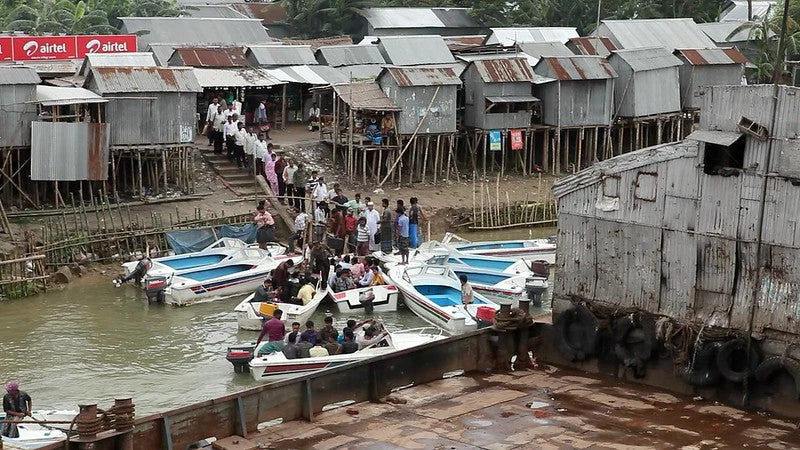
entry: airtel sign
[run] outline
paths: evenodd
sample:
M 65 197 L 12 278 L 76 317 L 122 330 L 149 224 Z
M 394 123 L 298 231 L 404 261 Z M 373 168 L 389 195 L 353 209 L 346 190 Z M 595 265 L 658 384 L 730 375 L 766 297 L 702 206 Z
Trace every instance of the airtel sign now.
M 90 53 L 120 53 L 135 52 L 137 48 L 135 35 L 88 35 L 84 36 L 26 36 L 0 37 L 0 61 L 52 60 L 75 59 L 81 59 Z

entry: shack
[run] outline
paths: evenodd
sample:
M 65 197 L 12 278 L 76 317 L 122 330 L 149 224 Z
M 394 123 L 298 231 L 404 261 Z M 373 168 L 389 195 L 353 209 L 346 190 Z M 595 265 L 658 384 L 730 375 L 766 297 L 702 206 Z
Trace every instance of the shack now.
M 434 182 L 438 181 L 439 173 L 445 169 L 444 157 L 454 164 L 453 154 L 455 142 L 457 106 L 457 92 L 462 82 L 451 67 L 386 67 L 378 77 L 378 83 L 391 102 L 401 109 L 397 113 L 389 112 L 395 120 L 395 130 L 386 132 L 387 146 L 395 140 L 408 149 L 401 155 L 403 167 L 410 168 L 410 173 L 420 176 L 423 183 L 429 171 Z M 376 118 L 379 126 L 381 118 Z
M 602 56 L 606 57 L 610 55 L 612 51 L 617 50 L 617 47 L 607 37 L 587 36 L 585 37 L 576 37 L 570 38 L 566 45 L 574 54 L 579 55 Z
M 441 36 L 429 35 L 421 35 L 417 36 L 410 36 L 394 37 L 392 36 L 382 37 L 377 40 L 378 47 L 386 62 L 392 65 L 399 66 L 407 66 L 437 64 L 446 64 L 455 62 L 453 57 L 444 40 Z
M 191 68 L 133 67 L 94 67 L 86 77 L 85 87 L 109 100 L 105 113 L 105 120 L 108 124 L 113 189 L 115 195 L 120 191 L 138 196 L 152 195 L 174 189 L 190 192 L 194 189 L 194 140 L 196 125 L 195 117 L 197 94 L 203 91 Z
M 420 35 L 459 36 L 485 33 L 486 29 L 469 15 L 469 8 L 384 7 L 365 8 L 362 13 L 365 23 L 361 34 L 371 36 L 397 36 Z
M 69 194 L 74 192 L 82 201 L 92 197 L 98 191 L 106 192 L 105 182 L 109 174 L 109 158 L 108 125 L 105 121 L 105 106 L 109 101 L 86 89 L 74 87 L 60 87 L 39 85 L 37 89 L 36 104 L 39 112 L 37 120 L 31 123 L 31 146 L 30 179 L 35 182 L 32 196 L 35 201 L 51 201 L 58 207 L 68 207 L 65 198 L 72 204 Z
M 605 58 L 598 56 L 574 56 L 570 57 L 542 57 L 533 70 L 539 77 L 534 86 L 534 94 L 542 100 L 542 122 L 553 127 L 554 140 L 545 143 L 553 146 L 543 154 L 544 165 L 552 164 L 552 171 L 574 169 L 604 156 L 598 149 L 606 150 L 609 143 L 608 130 L 612 123 L 614 86 L 617 74 Z
M 553 190 L 559 205 L 558 245 L 553 290 L 553 312 L 559 360 L 571 360 L 585 370 L 634 375 L 640 382 L 670 387 L 686 393 L 701 388 L 703 393 L 771 410 L 797 413 L 797 387 L 800 350 L 795 344 L 800 334 L 795 293 L 800 281 L 800 230 L 795 226 L 800 193 L 795 183 L 800 176 L 797 116 L 783 112 L 800 110 L 800 89 L 786 86 L 757 85 L 753 86 L 709 86 L 704 94 L 699 129 L 682 142 L 652 147 L 603 161 L 555 183 Z M 603 339 L 589 330 L 600 319 L 618 333 Z M 734 359 L 717 358 L 717 348 L 736 347 Z M 657 330 L 670 330 L 667 341 L 657 340 Z M 587 330 L 596 347 L 577 337 Z M 642 347 L 626 336 L 647 336 Z M 667 348 L 682 349 L 678 352 L 663 351 Z
M 490 55 L 470 62 L 463 74 L 465 107 L 464 124 L 469 131 L 468 139 L 473 153 L 482 156 L 484 174 L 497 166 L 501 174 L 505 172 L 507 155 L 514 155 L 510 150 L 524 150 L 523 172 L 527 174 L 528 160 L 532 161 L 532 145 L 528 138 L 535 111 L 539 110 L 539 99 L 531 94 L 533 73 L 527 59 L 509 54 Z M 491 133 L 492 129 L 500 132 L 500 145 L 492 145 L 487 141 L 498 133 Z M 512 145 L 512 132 L 519 135 L 524 145 Z M 477 163 L 473 157 L 473 170 L 478 170 Z
M 310 45 L 249 45 L 245 56 L 253 67 L 274 67 L 298 65 L 313 65 L 318 64 Z
M 5 205 L 38 206 L 38 200 L 31 199 L 31 186 L 23 168 L 30 163 L 30 148 L 31 142 L 30 125 L 37 117 L 37 109 L 34 101 L 36 97 L 36 87 L 41 81 L 35 70 L 29 67 L 12 65 L 0 66 L 0 158 L 2 162 L 0 170 L 0 198 Z
M 278 79 L 266 69 L 248 66 L 246 67 L 214 68 L 201 67 L 192 69 L 196 78 L 204 93 L 205 105 L 214 96 L 225 98 L 227 102 L 237 99 L 242 103 L 242 111 L 245 117 L 245 123 L 250 124 L 254 122 L 255 110 L 262 99 L 266 99 L 268 119 L 271 125 L 285 127 L 283 108 L 286 93 L 286 83 Z M 202 119 L 205 115 L 204 110 L 199 107 Z
M 702 98 L 705 86 L 724 85 L 736 85 L 741 84 L 744 75 L 745 65 L 748 61 L 746 57 L 735 48 L 716 48 L 712 49 L 684 49 L 676 50 L 675 54 L 682 63 L 680 70 L 680 97 L 682 108 L 686 110 L 696 110 L 700 108 L 703 102 Z

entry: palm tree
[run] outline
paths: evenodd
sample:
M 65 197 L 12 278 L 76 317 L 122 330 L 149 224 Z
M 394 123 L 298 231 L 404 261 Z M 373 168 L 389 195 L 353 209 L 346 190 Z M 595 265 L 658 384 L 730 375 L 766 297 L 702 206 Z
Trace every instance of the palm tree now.
M 769 7 L 763 17 L 754 16 L 752 20 L 743 23 L 737 27 L 728 35 L 727 40 L 744 31 L 748 32 L 748 41 L 754 44 L 758 52 L 758 59 L 752 62 L 756 65 L 756 73 L 759 81 L 766 81 L 772 78 L 775 70 L 775 64 L 777 60 L 778 44 L 776 38 L 780 33 L 783 19 L 782 14 L 773 15 Z M 800 48 L 800 25 L 790 16 L 787 20 L 786 39 L 786 53 L 797 53 Z

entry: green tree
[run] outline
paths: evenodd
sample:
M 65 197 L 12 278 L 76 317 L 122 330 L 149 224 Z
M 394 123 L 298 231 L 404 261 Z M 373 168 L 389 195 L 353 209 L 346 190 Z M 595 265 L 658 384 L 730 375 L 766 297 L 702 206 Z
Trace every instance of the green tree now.
M 756 67 L 756 77 L 758 82 L 767 82 L 772 79 L 776 68 L 775 64 L 778 59 L 778 36 L 780 36 L 783 17 L 783 4 L 779 3 L 775 8 L 774 13 L 771 7 L 763 17 L 754 16 L 752 20 L 743 23 L 732 31 L 728 38 L 744 31 L 748 33 L 748 41 L 754 46 L 758 53 L 757 60 L 751 61 Z M 794 54 L 800 53 L 800 26 L 792 14 L 792 6 L 790 2 L 789 16 L 787 21 L 786 38 L 786 54 Z M 800 12 L 799 8 L 794 12 Z

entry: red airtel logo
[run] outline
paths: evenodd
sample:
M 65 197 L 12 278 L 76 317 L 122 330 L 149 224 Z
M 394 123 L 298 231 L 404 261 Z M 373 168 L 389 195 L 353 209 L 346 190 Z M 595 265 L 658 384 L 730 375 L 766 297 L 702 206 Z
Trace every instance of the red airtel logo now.
M 35 40 L 31 40 L 24 44 L 22 48 L 25 52 L 26 56 L 31 57 L 38 53 L 43 55 L 52 54 L 60 54 L 65 53 L 68 51 L 66 43 L 49 43 L 41 44 Z

